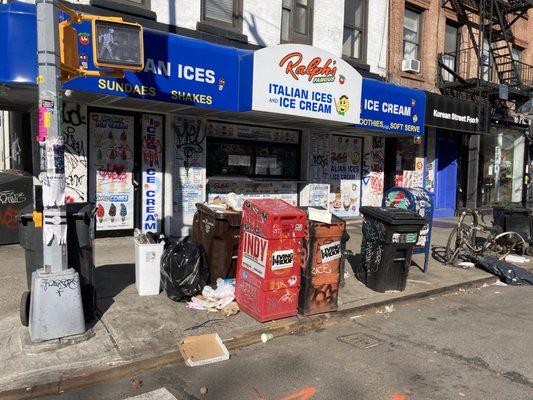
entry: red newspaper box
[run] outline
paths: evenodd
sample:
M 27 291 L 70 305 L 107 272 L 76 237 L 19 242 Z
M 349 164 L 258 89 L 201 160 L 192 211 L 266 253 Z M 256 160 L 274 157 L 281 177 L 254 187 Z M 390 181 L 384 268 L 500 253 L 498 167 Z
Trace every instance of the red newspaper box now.
M 273 199 L 257 199 L 244 202 L 237 265 L 236 298 L 240 308 L 261 322 L 296 315 L 298 302 L 298 292 L 300 281 L 300 273 L 305 257 L 302 246 L 302 239 L 305 233 L 306 216 L 305 212 L 281 200 Z

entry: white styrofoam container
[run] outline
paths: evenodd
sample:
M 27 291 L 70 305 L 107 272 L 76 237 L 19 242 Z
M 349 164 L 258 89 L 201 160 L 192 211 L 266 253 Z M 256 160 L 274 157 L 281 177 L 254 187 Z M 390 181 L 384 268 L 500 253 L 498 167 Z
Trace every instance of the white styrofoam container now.
M 150 244 L 139 244 L 135 243 L 135 286 L 140 296 L 151 295 L 158 295 L 160 290 L 160 262 L 164 247 L 164 243 Z

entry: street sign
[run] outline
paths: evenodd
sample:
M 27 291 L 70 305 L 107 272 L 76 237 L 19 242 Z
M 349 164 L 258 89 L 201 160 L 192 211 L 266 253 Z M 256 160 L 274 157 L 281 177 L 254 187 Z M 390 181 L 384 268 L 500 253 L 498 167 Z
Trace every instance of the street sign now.
M 141 25 L 132 23 L 114 21 L 100 17 L 93 20 L 93 53 L 95 65 L 99 68 L 123 69 L 136 71 L 144 69 L 143 35 Z

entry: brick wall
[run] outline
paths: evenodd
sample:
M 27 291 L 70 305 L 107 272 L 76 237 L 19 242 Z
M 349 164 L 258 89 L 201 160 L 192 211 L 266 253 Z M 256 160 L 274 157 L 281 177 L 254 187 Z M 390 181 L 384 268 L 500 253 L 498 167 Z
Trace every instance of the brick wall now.
M 437 54 L 444 51 L 444 39 L 446 20 L 457 21 L 455 13 L 449 9 L 441 7 L 441 0 L 391 0 L 391 8 L 389 26 L 390 31 L 388 76 L 391 82 L 402 85 L 430 91 L 438 92 L 436 87 L 437 67 Z M 401 71 L 403 56 L 403 33 L 404 11 L 407 5 L 421 11 L 422 16 L 421 29 L 420 59 L 421 63 L 421 73 L 415 74 Z M 533 18 L 526 20 L 519 20 L 515 25 L 513 31 L 517 39 L 516 44 L 525 48 L 523 62 L 533 65 L 533 49 L 529 46 L 533 30 Z M 461 48 L 467 48 L 471 46 L 466 27 L 463 27 Z M 533 11 L 529 10 L 529 14 L 533 17 Z M 477 62 L 476 58 L 472 56 L 472 60 Z

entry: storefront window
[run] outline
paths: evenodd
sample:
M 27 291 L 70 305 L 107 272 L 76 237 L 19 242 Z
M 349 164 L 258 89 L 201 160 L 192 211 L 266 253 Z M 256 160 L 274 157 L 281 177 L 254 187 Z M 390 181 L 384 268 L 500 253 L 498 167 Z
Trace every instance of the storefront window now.
M 500 129 L 494 134 L 482 136 L 481 141 L 480 157 L 481 173 L 481 202 L 483 206 L 489 206 L 495 203 L 504 204 L 521 202 L 522 198 L 524 149 L 524 137 L 521 131 Z
M 394 186 L 407 187 L 423 187 L 424 155 L 424 147 L 422 138 L 416 140 L 411 137 L 409 138 L 398 138 L 396 142 L 396 163 L 394 181 Z
M 251 126 L 218 122 L 208 122 L 207 154 L 207 176 L 242 176 L 262 178 L 280 178 L 299 179 L 299 132 L 272 128 Z

